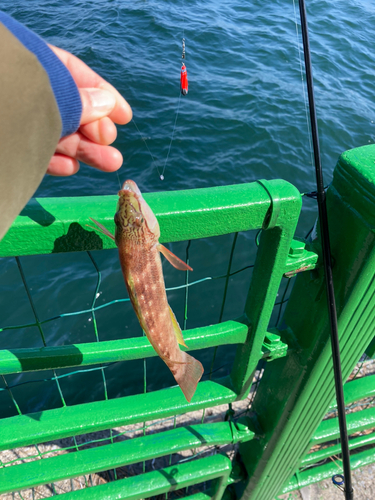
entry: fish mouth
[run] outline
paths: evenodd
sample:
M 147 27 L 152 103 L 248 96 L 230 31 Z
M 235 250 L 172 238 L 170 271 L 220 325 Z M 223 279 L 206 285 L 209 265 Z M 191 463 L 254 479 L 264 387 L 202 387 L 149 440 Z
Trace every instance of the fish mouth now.
M 120 190 L 118 194 L 120 195 L 123 191 L 125 195 L 125 193 L 128 192 L 132 193 L 138 196 L 142 196 L 140 191 L 137 185 L 134 181 L 130 180 L 126 180 L 123 185 L 121 190 Z
M 119 207 L 123 206 L 126 204 L 131 206 L 133 210 L 137 212 L 141 212 L 141 206 L 143 199 L 142 195 L 137 185 L 134 181 L 130 180 L 126 180 L 123 184 L 122 188 L 118 191 L 119 201 Z

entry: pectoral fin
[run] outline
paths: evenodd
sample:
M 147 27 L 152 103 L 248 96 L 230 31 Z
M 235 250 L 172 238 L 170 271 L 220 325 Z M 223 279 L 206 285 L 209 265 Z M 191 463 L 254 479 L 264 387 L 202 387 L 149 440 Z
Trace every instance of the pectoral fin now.
M 173 327 L 176 338 L 179 344 L 185 346 L 183 347 L 188 347 L 185 342 L 183 338 L 182 332 L 175 316 L 172 310 L 169 305 L 169 311 L 172 322 Z
M 94 227 L 86 224 L 86 226 L 90 227 L 90 228 L 102 233 L 110 238 L 114 241 L 115 241 L 115 238 L 103 225 L 92 218 L 90 216 L 90 220 L 91 220 L 99 227 Z
M 157 248 L 164 256 L 170 263 L 172 266 L 179 270 L 183 270 L 184 271 L 188 270 L 192 271 L 193 269 L 183 261 L 180 259 L 164 246 L 158 243 Z

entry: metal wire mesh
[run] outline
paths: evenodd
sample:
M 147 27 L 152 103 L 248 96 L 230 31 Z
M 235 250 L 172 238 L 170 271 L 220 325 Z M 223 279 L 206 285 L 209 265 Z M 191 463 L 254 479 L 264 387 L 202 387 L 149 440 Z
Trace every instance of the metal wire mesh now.
M 59 443 L 59 445 L 42 447 L 34 445 L 36 451 L 32 453 L 29 448 L 27 455 L 0 461 L 0 467 L 10 466 L 18 463 L 41 459 L 63 453 L 76 452 L 91 446 L 99 446 L 103 444 L 113 443 L 128 435 L 135 435 L 140 432 L 143 436 L 148 432 L 156 427 L 163 428 L 167 425 L 177 426 L 185 424 L 183 419 L 180 423 L 178 414 L 174 416 L 149 423 L 145 422 L 139 426 L 120 430 L 110 429 L 105 436 L 91 438 L 79 436 L 73 436 L 68 444 Z M 130 298 L 118 298 L 97 306 L 97 300 L 100 295 L 102 276 L 99 266 L 91 252 L 86 253 L 96 272 L 96 281 L 90 307 L 80 310 L 63 313 L 41 320 L 38 314 L 23 266 L 23 259 L 16 257 L 16 262 L 34 317 L 34 321 L 16 325 L 11 325 L 0 328 L 0 332 L 37 327 L 43 346 L 48 347 L 44 330 L 45 326 L 63 318 L 75 316 L 90 315 L 96 343 L 101 341 L 96 315 L 97 311 L 107 308 L 119 303 L 128 302 Z M 72 369 L 58 375 L 54 369 L 51 377 L 43 377 L 31 380 L 9 383 L 6 376 L 2 376 L 4 387 L 0 387 L 0 393 L 7 391 L 16 410 L 17 414 L 22 415 L 21 407 L 14 393 L 14 389 L 27 384 L 33 384 L 45 382 L 52 382 L 57 390 L 61 406 L 67 405 L 60 382 L 64 378 L 79 374 L 91 372 L 101 373 L 103 396 L 105 400 L 109 399 L 106 370 L 117 363 L 107 363 L 92 367 Z M 224 280 L 223 294 L 218 323 L 222 322 L 228 294 L 229 279 L 254 267 L 254 264 L 249 264 L 238 269 L 232 270 L 233 260 L 239 233 L 235 233 L 231 244 L 226 273 L 218 276 L 209 276 L 193 281 L 189 280 L 190 276 L 188 270 L 185 274 L 185 284 L 168 288 L 167 291 L 184 289 L 184 304 L 183 329 L 187 329 L 189 308 L 189 292 L 190 288 L 211 280 Z M 174 463 L 180 463 L 210 454 L 219 452 L 220 447 L 215 446 L 193 451 L 189 456 L 175 457 L 169 456 L 167 465 Z M 242 407 L 237 410 L 238 416 L 249 411 L 253 399 L 264 369 L 262 364 L 257 371 L 249 399 L 242 403 Z M 218 348 L 213 348 L 210 370 L 204 376 L 211 379 L 212 375 L 222 369 L 223 365 L 215 366 Z M 280 301 L 274 305 L 278 308 L 277 319 L 277 324 L 281 316 L 282 308 L 286 301 L 290 280 L 288 280 Z M 143 358 L 143 392 L 147 393 L 147 361 Z M 199 421 L 203 423 L 212 415 L 213 411 L 202 409 Z M 117 469 L 107 472 L 106 480 L 115 480 L 119 478 Z M 191 240 L 186 244 L 186 263 L 190 261 Z M 232 415 L 234 411 L 231 404 L 225 409 L 221 409 L 221 414 L 226 414 Z M 55 485 L 51 484 L 49 488 L 52 496 L 57 495 Z M 93 483 L 90 475 L 88 481 L 85 475 L 84 482 L 86 487 Z M 142 462 L 142 473 L 147 470 L 147 462 Z M 72 490 L 75 482 L 70 480 Z M 34 489 L 30 492 L 33 498 L 35 493 Z M 234 454 L 234 445 L 231 450 Z M 18 497 L 23 498 L 20 492 Z

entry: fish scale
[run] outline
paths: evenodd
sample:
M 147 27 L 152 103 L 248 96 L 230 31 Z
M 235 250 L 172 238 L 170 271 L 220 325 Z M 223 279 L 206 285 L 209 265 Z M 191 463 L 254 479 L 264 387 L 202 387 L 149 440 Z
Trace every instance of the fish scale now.
M 148 339 L 159 356 L 181 361 L 180 352 L 169 315 L 167 299 L 159 251 L 155 247 L 155 241 L 145 242 L 145 245 L 135 243 L 134 241 L 125 239 L 118 247 L 120 261 L 128 293 L 135 311 Z

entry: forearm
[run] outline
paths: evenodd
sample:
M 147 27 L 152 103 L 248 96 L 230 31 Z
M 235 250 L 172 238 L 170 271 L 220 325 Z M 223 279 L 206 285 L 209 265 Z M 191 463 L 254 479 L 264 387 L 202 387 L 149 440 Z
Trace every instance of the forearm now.
M 3 237 L 14 219 L 20 212 L 40 184 L 61 135 L 62 125 L 59 109 L 47 74 L 35 55 L 25 48 L 17 38 L 6 28 L 0 22 L 0 169 L 0 239 Z
M 0 23 L 12 33 L 21 43 L 24 47 L 35 55 L 47 74 L 59 109 L 62 126 L 61 137 L 64 137 L 75 132 L 79 127 L 82 110 L 82 105 L 78 89 L 69 71 L 61 61 L 50 48 L 45 41 L 32 31 L 25 26 L 3 12 L 0 11 Z

